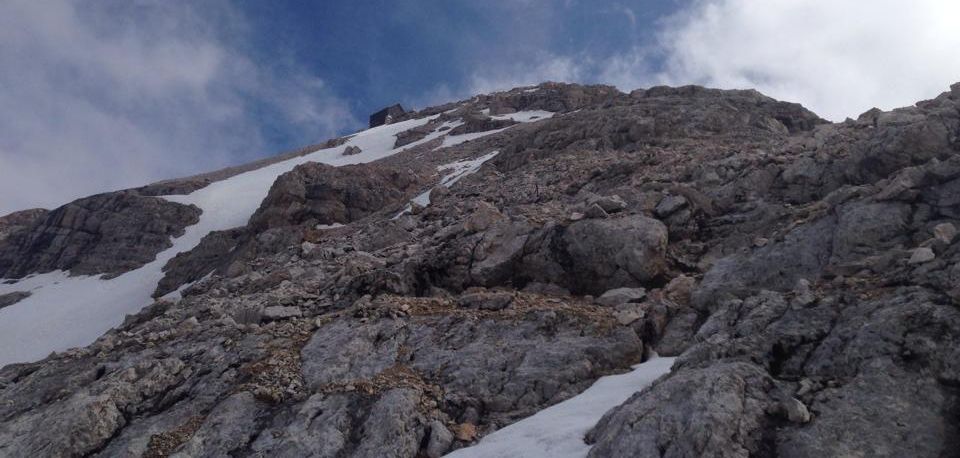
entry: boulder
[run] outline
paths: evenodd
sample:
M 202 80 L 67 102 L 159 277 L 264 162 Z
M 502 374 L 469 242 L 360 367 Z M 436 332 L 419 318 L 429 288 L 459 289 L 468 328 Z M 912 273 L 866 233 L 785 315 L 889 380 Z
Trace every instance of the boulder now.
M 609 290 L 596 299 L 596 303 L 607 306 L 614 306 L 631 302 L 640 302 L 646 295 L 646 290 L 643 288 L 638 288 L 622 287 Z
M 477 203 L 472 212 L 463 222 L 464 229 L 469 233 L 481 232 L 488 229 L 494 224 L 504 220 L 504 216 L 496 207 L 486 202 L 482 201 Z
M 775 383 L 761 368 L 747 363 L 722 363 L 699 369 L 687 370 L 673 375 L 663 383 L 659 383 L 606 414 L 588 434 L 587 441 L 594 444 L 587 457 L 668 456 L 685 457 L 704 456 L 709 452 L 709 456 L 730 458 L 751 456 L 751 452 L 759 449 L 761 437 L 759 433 L 764 425 L 767 409 L 775 404 L 770 395 Z M 670 404 L 671 408 L 665 410 L 659 406 Z
M 660 221 L 639 215 L 620 218 L 582 220 L 569 225 L 563 233 L 562 239 L 565 249 L 563 254 L 568 282 L 575 290 L 598 294 L 611 289 L 627 286 L 639 286 L 654 279 L 664 271 L 666 264 L 667 229 Z
M 948 245 L 952 243 L 958 232 L 957 228 L 951 223 L 941 223 L 936 225 L 933 229 L 933 234 L 935 238 L 943 243 Z
M 430 423 L 430 431 L 429 438 L 427 443 L 426 452 L 427 457 L 432 458 L 440 458 L 447 452 L 452 444 L 454 437 L 442 422 L 435 420 Z
M 627 208 L 627 203 L 618 195 L 610 195 L 608 196 L 603 196 L 595 200 L 594 203 L 604 210 L 607 213 L 611 214 L 620 212 Z
M 934 260 L 936 256 L 934 252 L 931 248 L 927 247 L 918 247 L 913 250 L 907 264 L 915 265 L 913 264 L 921 264 L 929 262 Z
M 667 195 L 661 199 L 654 209 L 654 213 L 660 218 L 664 218 L 673 214 L 679 210 L 687 206 L 687 201 L 683 196 L 677 195 Z
M 268 306 L 263 309 L 262 316 L 263 320 L 272 321 L 293 318 L 302 316 L 302 312 L 298 306 Z

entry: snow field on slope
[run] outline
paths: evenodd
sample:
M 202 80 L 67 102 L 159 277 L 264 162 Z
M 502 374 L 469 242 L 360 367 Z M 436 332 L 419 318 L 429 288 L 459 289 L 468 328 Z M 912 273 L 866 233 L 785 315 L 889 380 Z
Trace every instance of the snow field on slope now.
M 95 276 L 70 276 L 68 272 L 58 271 L 33 275 L 12 283 L 0 279 L 0 295 L 18 291 L 32 292 L 31 296 L 0 310 L 0 367 L 13 363 L 39 360 L 54 352 L 90 344 L 106 331 L 121 324 L 126 315 L 135 313 L 153 301 L 151 296 L 163 274 L 162 267 L 178 253 L 192 250 L 209 232 L 229 229 L 245 225 L 265 197 L 278 176 L 305 162 L 317 162 L 338 166 L 375 161 L 446 135 L 442 127 L 454 128 L 459 121 L 446 122 L 422 139 L 399 148 L 394 148 L 396 134 L 428 123 L 440 115 L 410 120 L 368 129 L 351 136 L 344 145 L 320 150 L 215 182 L 190 194 L 161 196 L 173 202 L 196 205 L 203 211 L 197 224 L 187 227 L 183 236 L 172 240 L 173 246 L 159 253 L 153 261 L 140 268 L 108 280 Z M 345 156 L 341 153 L 347 146 L 358 146 L 362 151 L 358 154 Z M 521 112 L 511 115 L 524 119 L 540 119 L 542 115 Z
M 529 417 L 500 429 L 481 439 L 478 444 L 455 451 L 444 456 L 448 458 L 585 458 L 592 447 L 584 442 L 584 436 L 601 418 L 607 411 L 623 403 L 635 393 L 649 386 L 656 380 L 669 372 L 675 358 L 654 358 L 635 366 L 633 371 L 623 374 L 602 377 L 581 394 L 547 408 Z
M 0 284 L 0 294 L 18 291 L 30 291 L 31 296 L 13 305 L 0 309 L 0 365 L 41 359 L 52 352 L 89 344 L 109 329 L 122 323 L 125 315 L 135 313 L 152 302 L 151 295 L 163 276 L 162 267 L 178 253 L 191 250 L 211 231 L 224 230 L 245 225 L 265 197 L 278 176 L 301 164 L 312 161 L 336 165 L 343 165 L 368 162 L 383 158 L 437 137 L 437 133 L 399 149 L 393 149 L 396 133 L 428 123 L 431 118 L 399 122 L 363 131 L 351 137 L 345 145 L 316 151 L 307 155 L 274 164 L 220 181 L 187 195 L 162 196 L 169 201 L 196 205 L 203 210 L 198 223 L 186 228 L 184 235 L 173 240 L 173 246 L 159 253 L 153 262 L 109 280 L 102 279 L 98 276 L 70 276 L 65 272 L 59 271 L 31 276 L 12 284 Z M 359 146 L 363 152 L 344 157 L 341 152 L 348 146 Z

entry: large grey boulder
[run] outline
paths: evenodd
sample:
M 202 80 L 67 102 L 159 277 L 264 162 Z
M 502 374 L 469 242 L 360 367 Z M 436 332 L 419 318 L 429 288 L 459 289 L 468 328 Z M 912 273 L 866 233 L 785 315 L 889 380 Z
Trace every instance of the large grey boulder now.
M 646 296 L 646 290 L 642 288 L 622 288 L 617 288 L 607 291 L 595 300 L 599 304 L 607 306 L 614 306 L 631 302 L 638 302 Z
M 597 293 L 623 286 L 639 286 L 651 281 L 664 271 L 667 240 L 667 228 L 657 220 L 641 216 L 630 216 L 621 218 L 577 221 L 568 227 L 561 238 L 565 245 L 563 264 L 570 283 L 576 290 Z
M 746 458 L 760 453 L 763 440 L 762 428 L 768 420 L 767 411 L 772 404 L 771 393 L 777 384 L 760 367 L 747 363 L 725 363 L 680 372 L 635 395 L 624 404 L 607 413 L 588 435 L 587 440 L 594 444 L 588 456 L 593 458 L 623 456 L 700 457 Z
M 454 439 L 453 435 L 446 427 L 443 423 L 435 420 L 430 425 L 430 431 L 429 440 L 426 449 L 426 453 L 429 458 L 440 458 L 448 451 Z

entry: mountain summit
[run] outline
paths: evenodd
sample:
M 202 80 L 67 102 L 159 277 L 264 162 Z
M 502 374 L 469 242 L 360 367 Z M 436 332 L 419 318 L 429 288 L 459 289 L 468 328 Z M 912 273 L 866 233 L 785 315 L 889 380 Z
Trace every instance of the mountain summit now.
M 0 456 L 357 457 L 696 457 L 949 456 L 960 447 L 960 243 L 960 84 L 934 99 L 888 112 L 875 109 L 841 123 L 829 123 L 797 104 L 781 102 L 751 90 L 655 87 L 626 94 L 611 87 L 545 83 L 415 111 L 391 107 L 371 117 L 368 130 L 239 167 L 84 198 L 50 211 L 32 210 L 0 219 L 0 325 Z

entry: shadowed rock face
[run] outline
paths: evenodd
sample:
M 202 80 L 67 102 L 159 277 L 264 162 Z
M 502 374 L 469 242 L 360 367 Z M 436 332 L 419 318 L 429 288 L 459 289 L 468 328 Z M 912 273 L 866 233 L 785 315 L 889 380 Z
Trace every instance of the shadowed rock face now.
M 152 197 L 143 197 L 131 191 L 98 195 L 78 200 L 49 212 L 34 221 L 28 229 L 20 230 L 0 242 L 0 277 L 19 278 L 33 272 L 47 272 L 57 270 L 67 270 L 76 275 L 108 274 L 115 275 L 140 267 L 153 260 L 158 253 L 172 245 L 170 238 L 182 235 L 185 227 L 198 222 L 200 210 L 194 206 L 187 206 Z
M 608 413 L 588 434 L 592 457 L 633 456 L 694 457 L 949 456 L 960 447 L 960 307 L 960 84 L 933 100 L 890 112 L 870 111 L 856 120 L 831 125 L 801 107 L 748 91 L 660 87 L 623 94 L 610 87 L 547 83 L 402 115 L 411 118 L 439 115 L 432 125 L 397 135 L 407 145 L 448 121 L 463 120 L 463 132 L 503 131 L 449 148 L 424 143 L 372 164 L 342 167 L 305 164 L 280 177 L 247 226 L 208 235 L 198 247 L 171 260 L 157 294 L 196 280 L 179 302 L 158 301 L 87 347 L 0 369 L 0 455 L 183 456 L 440 456 L 580 392 L 600 376 L 629 369 L 652 351 L 678 358 L 671 373 Z M 536 109 L 557 112 L 551 119 L 506 127 L 487 116 Z M 493 153 L 500 153 L 448 188 L 437 184 L 450 173 L 450 165 Z M 55 210 L 34 228 L 55 227 L 80 238 L 84 233 Z M 430 191 L 430 203 L 397 217 L 412 196 Z M 162 207 L 157 215 L 184 210 L 120 193 L 107 195 Z

